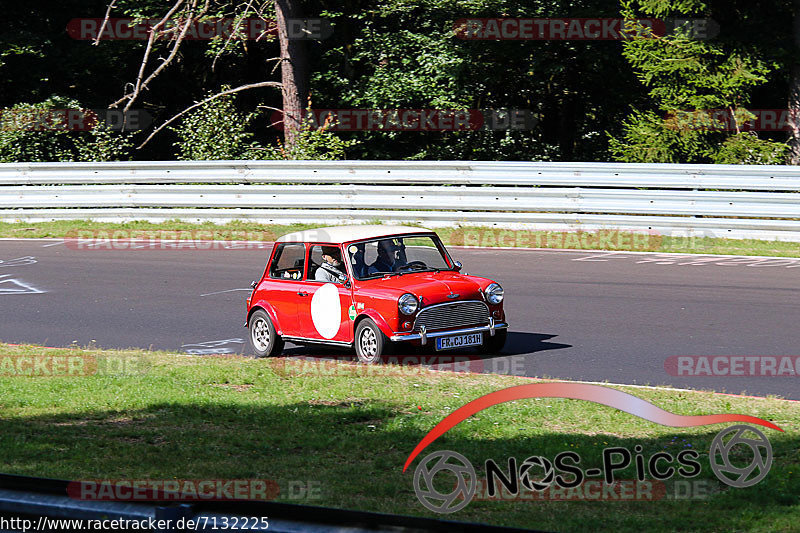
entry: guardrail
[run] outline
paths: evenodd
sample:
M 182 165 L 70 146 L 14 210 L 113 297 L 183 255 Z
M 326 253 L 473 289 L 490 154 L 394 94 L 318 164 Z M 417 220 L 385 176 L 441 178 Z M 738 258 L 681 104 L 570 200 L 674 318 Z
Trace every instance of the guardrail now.
M 624 229 L 678 235 L 696 235 L 800 241 L 800 168 L 787 166 L 673 165 L 594 163 L 357 161 L 175 161 L 169 162 L 56 163 L 0 164 L 0 220 L 91 219 L 106 221 L 137 219 L 160 220 L 170 219 L 226 221 L 240 218 L 267 223 L 309 222 L 335 224 L 372 221 L 413 222 L 431 226 L 474 225 L 560 230 Z

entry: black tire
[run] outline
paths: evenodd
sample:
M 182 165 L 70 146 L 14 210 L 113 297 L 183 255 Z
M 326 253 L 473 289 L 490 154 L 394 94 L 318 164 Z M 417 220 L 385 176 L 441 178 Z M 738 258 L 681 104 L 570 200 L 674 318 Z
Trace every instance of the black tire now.
M 480 348 L 481 353 L 490 354 L 498 354 L 503 348 L 507 339 L 507 329 L 500 329 L 495 331 L 495 335 L 491 336 L 488 332 L 484 333 L 484 338 L 482 346 Z
M 388 338 L 378 327 L 373 320 L 365 317 L 358 325 L 356 329 L 354 342 L 356 355 L 360 363 L 367 364 L 376 364 L 382 361 L 382 356 L 388 352 L 391 342 Z
M 249 322 L 248 347 L 248 353 L 258 358 L 280 355 L 284 347 L 284 342 L 277 334 L 275 328 L 266 312 L 261 309 L 257 309 L 251 316 Z

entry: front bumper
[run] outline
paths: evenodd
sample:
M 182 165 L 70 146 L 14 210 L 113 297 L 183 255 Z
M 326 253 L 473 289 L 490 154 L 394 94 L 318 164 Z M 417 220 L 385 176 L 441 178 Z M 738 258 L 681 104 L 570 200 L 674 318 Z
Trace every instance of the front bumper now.
M 490 318 L 489 324 L 485 326 L 481 326 L 451 330 L 440 330 L 427 332 L 424 327 L 419 332 L 405 333 L 397 333 L 391 336 L 390 340 L 394 342 L 403 341 L 412 341 L 419 340 L 422 346 L 427 343 L 427 339 L 432 338 L 457 335 L 484 332 L 489 332 L 491 336 L 495 336 L 495 331 L 499 329 L 508 329 L 508 324 L 503 322 L 495 322 L 493 318 Z

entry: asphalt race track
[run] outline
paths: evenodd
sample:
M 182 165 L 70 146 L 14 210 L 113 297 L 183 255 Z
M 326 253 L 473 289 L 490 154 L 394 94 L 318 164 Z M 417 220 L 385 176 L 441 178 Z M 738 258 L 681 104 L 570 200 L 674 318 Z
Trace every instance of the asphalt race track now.
M 800 399 L 800 377 L 679 377 L 665 371 L 665 360 L 672 356 L 800 356 L 800 259 L 743 258 L 573 251 L 549 251 L 451 248 L 451 254 L 464 263 L 466 272 L 492 277 L 504 286 L 510 328 L 509 341 L 501 355 L 490 359 L 495 370 L 521 369 L 529 376 L 671 386 Z M 0 240 L 0 339 L 5 342 L 64 346 L 69 344 L 162 349 L 196 354 L 240 352 L 247 332 L 242 326 L 249 283 L 263 272 L 268 249 L 166 250 L 76 250 L 54 240 Z M 290 356 L 318 355 L 319 349 L 286 346 Z

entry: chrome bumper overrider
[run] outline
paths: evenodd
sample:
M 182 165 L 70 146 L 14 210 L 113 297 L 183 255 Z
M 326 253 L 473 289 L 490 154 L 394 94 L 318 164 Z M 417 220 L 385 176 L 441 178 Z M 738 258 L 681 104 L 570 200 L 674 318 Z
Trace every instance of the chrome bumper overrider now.
M 440 330 L 431 332 L 427 332 L 424 327 L 419 332 L 405 333 L 396 333 L 390 337 L 390 341 L 405 341 L 420 340 L 422 345 L 426 344 L 428 338 L 432 338 L 475 333 L 484 332 L 488 331 L 492 337 L 497 329 L 508 329 L 508 324 L 502 322 L 496 323 L 491 317 L 488 325 L 475 327 L 451 330 Z

